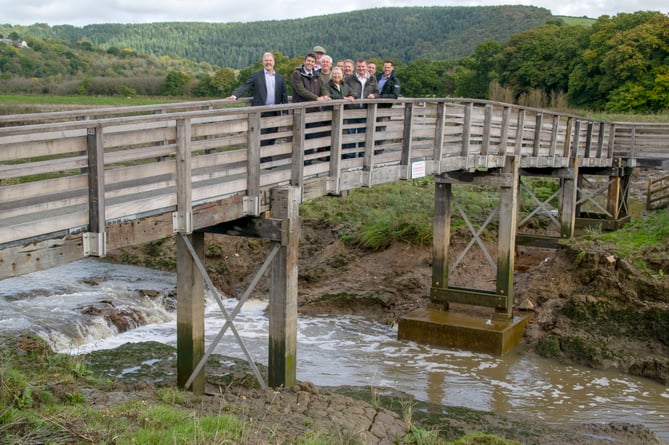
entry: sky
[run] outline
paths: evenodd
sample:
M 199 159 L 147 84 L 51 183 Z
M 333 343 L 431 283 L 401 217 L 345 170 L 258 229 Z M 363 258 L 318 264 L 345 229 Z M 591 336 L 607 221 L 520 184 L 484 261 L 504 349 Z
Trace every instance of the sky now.
M 304 0 L 76 0 L 0 0 L 0 24 L 29 25 L 36 23 L 45 23 L 52 26 L 63 24 L 78 26 L 100 23 L 143 23 L 185 21 L 190 22 L 242 22 L 276 20 L 307 17 L 381 7 L 424 6 L 482 6 L 512 4 L 532 5 L 548 9 L 555 15 L 597 18 L 603 15 L 613 16 L 619 13 L 646 10 L 669 12 L 669 0 L 504 0 L 344 0 L 326 1 Z

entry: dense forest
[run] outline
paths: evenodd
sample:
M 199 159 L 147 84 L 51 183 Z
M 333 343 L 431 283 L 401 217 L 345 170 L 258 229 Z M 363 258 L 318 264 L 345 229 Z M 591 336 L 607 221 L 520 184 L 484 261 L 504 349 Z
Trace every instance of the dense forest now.
M 168 55 L 235 69 L 241 69 L 257 62 L 265 51 L 279 52 L 290 57 L 302 56 L 315 45 L 324 46 L 333 58 L 377 57 L 407 63 L 417 59 L 449 60 L 469 55 L 479 43 L 490 40 L 504 42 L 514 34 L 541 25 L 553 17 L 548 9 L 526 6 L 493 6 L 489 7 L 415 7 L 379 8 L 299 19 L 242 23 L 195 23 L 97 24 L 80 27 L 61 25 L 51 27 L 46 24 L 23 26 L 0 25 L 0 33 L 7 35 L 13 32 L 23 36 L 30 35 L 41 39 L 52 38 L 72 43 L 88 42 L 103 49 L 117 48 L 121 49 L 129 48 L 138 53 L 154 55 Z
M 366 15 L 377 13 L 386 30 L 363 38 L 362 25 L 349 16 L 340 23 L 342 33 L 356 38 L 353 53 L 380 63 L 393 51 L 416 56 L 408 59 L 396 58 L 396 72 L 401 81 L 403 97 L 441 97 L 454 96 L 490 99 L 541 107 L 576 108 L 617 112 L 657 113 L 669 111 L 669 16 L 658 12 L 644 11 L 600 17 L 589 26 L 567 24 L 563 19 L 549 16 L 536 25 L 519 30 L 507 37 L 491 36 L 466 50 L 471 33 L 491 33 L 490 22 L 475 22 L 491 11 L 514 11 L 520 17 L 527 17 L 522 11 L 543 12 L 538 7 L 436 8 L 386 8 L 364 11 Z M 105 33 L 64 37 L 55 36 L 55 29 L 74 31 L 127 27 L 138 32 L 145 26 L 148 41 L 155 40 L 154 30 L 183 24 L 162 24 L 140 25 L 94 25 L 82 28 L 35 25 L 28 27 L 0 25 L 0 75 L 0 94 L 60 94 L 225 97 L 255 70 L 261 68 L 260 55 L 264 49 L 260 46 L 252 50 L 254 58 L 239 70 L 235 66 L 201 61 L 168 53 L 146 53 L 130 47 L 93 43 Z M 411 11 L 472 10 L 471 22 L 448 38 L 463 40 L 451 45 L 442 40 L 425 40 L 437 23 L 422 22 L 423 31 L 407 39 L 385 21 L 389 16 L 401 20 L 411 16 Z M 306 38 L 299 30 L 314 18 L 266 23 L 278 26 L 294 27 L 300 37 L 292 41 L 300 50 L 274 51 L 277 71 L 290 79 L 290 72 L 302 62 L 303 53 L 315 43 L 337 52 L 341 43 L 332 37 Z M 192 49 L 208 54 L 210 42 L 203 38 Z M 258 23 L 225 25 L 239 27 L 237 34 L 244 35 Z M 164 38 L 165 45 L 184 43 L 182 37 Z M 346 14 L 320 17 L 332 21 Z M 207 29 L 211 24 L 189 24 Z M 344 23 L 352 30 L 344 32 Z

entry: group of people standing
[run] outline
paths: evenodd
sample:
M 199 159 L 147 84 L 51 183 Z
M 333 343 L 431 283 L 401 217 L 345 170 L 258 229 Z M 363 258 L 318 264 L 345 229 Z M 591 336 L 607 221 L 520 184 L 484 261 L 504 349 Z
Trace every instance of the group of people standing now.
M 395 75 L 393 62 L 389 60 L 384 61 L 382 72 L 376 74 L 376 65 L 363 59 L 354 60 L 348 59 L 339 61 L 334 65 L 333 60 L 321 46 L 316 46 L 305 57 L 302 65 L 294 69 L 291 75 L 293 89 L 292 102 L 300 102 L 345 99 L 352 101 L 357 99 L 398 98 L 401 84 Z M 272 53 L 267 52 L 263 56 L 263 70 L 255 72 L 239 87 L 227 99 L 234 100 L 249 93 L 252 97 L 251 105 L 255 106 L 288 103 L 287 88 L 285 78 L 274 70 L 275 59 Z
M 316 100 L 347 99 L 353 101 L 357 99 L 393 98 L 399 97 L 400 85 L 399 81 L 395 75 L 393 62 L 388 60 L 383 63 L 383 72 L 376 74 L 376 64 L 368 64 L 365 59 L 359 59 L 355 61 L 355 71 L 353 71 L 353 60 L 349 59 L 337 61 L 337 65 L 333 66 L 333 59 L 325 53 L 325 49 L 320 46 L 315 46 L 313 51 L 306 55 L 303 64 L 295 69 L 292 74 L 293 91 L 293 102 L 302 102 Z
M 304 58 L 303 63 L 294 69 L 291 75 L 293 89 L 292 102 L 297 103 L 314 101 L 347 100 L 353 102 L 357 99 L 374 99 L 381 98 L 396 99 L 400 92 L 400 82 L 395 75 L 393 62 L 389 60 L 384 61 L 382 72 L 376 74 L 376 65 L 361 58 L 354 61 L 350 59 L 341 60 L 334 65 L 333 60 L 321 46 L 316 46 Z M 287 88 L 285 78 L 274 70 L 275 61 L 272 53 L 266 52 L 263 56 L 263 69 L 252 73 L 250 77 L 227 98 L 232 101 L 248 93 L 252 96 L 251 105 L 258 106 L 288 103 Z M 387 103 L 378 106 L 389 107 L 393 104 Z M 264 112 L 262 116 L 271 115 L 274 112 Z

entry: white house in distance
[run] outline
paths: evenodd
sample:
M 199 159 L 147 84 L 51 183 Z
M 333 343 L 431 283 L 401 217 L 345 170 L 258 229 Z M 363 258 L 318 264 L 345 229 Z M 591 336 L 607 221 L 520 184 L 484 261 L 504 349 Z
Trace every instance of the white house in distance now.
M 15 40 L 4 38 L 0 38 L 0 42 L 17 47 L 18 48 L 28 48 L 28 45 L 26 41 L 22 40 Z

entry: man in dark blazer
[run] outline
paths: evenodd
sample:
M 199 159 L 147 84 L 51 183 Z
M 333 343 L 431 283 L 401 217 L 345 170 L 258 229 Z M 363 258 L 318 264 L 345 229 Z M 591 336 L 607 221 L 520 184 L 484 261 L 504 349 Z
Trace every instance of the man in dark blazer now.
M 235 100 L 250 91 L 252 98 L 251 106 L 258 106 L 288 103 L 286 83 L 284 77 L 280 74 L 274 71 L 275 60 L 272 53 L 267 52 L 263 56 L 263 65 L 264 69 L 254 72 L 241 86 L 236 89 L 228 99 Z
M 252 95 L 251 106 L 264 106 L 288 103 L 286 82 L 283 76 L 274 70 L 275 60 L 272 53 L 266 52 L 263 56 L 263 65 L 264 69 L 252 73 L 250 77 L 226 99 L 235 100 L 248 92 Z M 279 130 L 277 127 L 261 128 L 261 134 L 275 133 Z M 280 111 L 267 111 L 261 113 L 261 117 L 275 116 L 280 115 Z M 261 146 L 271 145 L 275 143 L 274 139 L 261 140 Z M 263 163 L 272 159 L 266 157 L 262 159 Z

